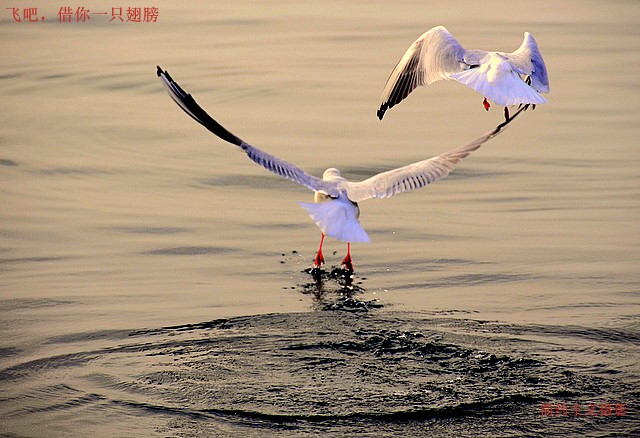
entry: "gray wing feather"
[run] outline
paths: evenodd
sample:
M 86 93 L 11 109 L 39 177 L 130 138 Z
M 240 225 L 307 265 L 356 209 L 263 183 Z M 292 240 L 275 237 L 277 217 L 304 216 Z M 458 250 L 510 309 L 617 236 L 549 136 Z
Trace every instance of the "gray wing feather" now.
M 340 188 L 346 190 L 348 198 L 355 203 L 374 198 L 384 198 L 412 190 L 418 189 L 446 177 L 454 168 L 457 163 L 504 130 L 509 123 L 530 106 L 525 104 L 507 120 L 489 132 L 466 145 L 457 148 L 432 158 L 378 174 L 361 182 L 340 182 Z
M 230 132 L 207 114 L 200 106 L 191 95 L 185 92 L 171 77 L 168 72 L 157 66 L 157 73 L 172 99 L 191 117 L 211 132 L 220 138 L 234 145 L 241 150 L 245 152 L 250 159 L 270 171 L 282 177 L 298 183 L 314 191 L 320 191 L 332 196 L 337 197 L 339 193 L 335 182 L 326 181 L 311 175 L 294 165 L 288 162 L 263 151 L 251 145 Z
M 426 85 L 436 81 L 449 79 L 449 75 L 464 70 L 466 51 L 444 26 L 437 26 L 424 33 L 410 46 L 393 70 L 386 83 L 382 93 L 380 106 L 377 112 L 378 118 L 382 119 L 387 109 L 391 108 L 402 101 L 418 86 Z M 479 51 L 472 51 L 471 61 L 481 57 L 487 52 Z

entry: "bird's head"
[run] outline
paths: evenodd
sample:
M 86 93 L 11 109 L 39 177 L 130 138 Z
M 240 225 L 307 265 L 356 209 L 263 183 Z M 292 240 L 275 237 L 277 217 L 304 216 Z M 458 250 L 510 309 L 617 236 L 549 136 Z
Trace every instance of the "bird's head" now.
M 323 180 L 330 180 L 338 178 L 341 178 L 341 174 L 339 170 L 335 168 L 329 168 L 324 171 L 323 176 Z

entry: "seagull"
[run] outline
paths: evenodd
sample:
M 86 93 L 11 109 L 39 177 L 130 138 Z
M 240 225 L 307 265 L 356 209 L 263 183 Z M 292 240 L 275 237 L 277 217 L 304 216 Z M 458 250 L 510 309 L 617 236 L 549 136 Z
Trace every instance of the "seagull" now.
M 549 82 L 545 64 L 534 37 L 529 32 L 525 32 L 523 42 L 517 50 L 511 53 L 464 49 L 444 26 L 437 26 L 422 34 L 408 49 L 397 64 L 388 79 L 383 90 L 377 116 L 381 121 L 386 111 L 402 101 L 417 87 L 441 80 L 455 80 L 473 89 L 484 96 L 483 104 L 487 112 L 491 106 L 487 98 L 499 105 L 505 106 L 505 119 L 509 118 L 508 106 L 519 104 L 532 104 L 534 109 L 536 104 L 546 103 L 547 99 L 539 93 L 549 93 Z
M 325 235 L 347 243 L 347 254 L 342 261 L 341 267 L 350 272 L 354 271 L 351 253 L 351 242 L 370 242 L 370 238 L 359 222 L 359 202 L 375 198 L 384 198 L 423 187 L 445 177 L 452 171 L 456 164 L 487 141 L 499 134 L 518 114 L 527 109 L 529 105 L 524 105 L 514 114 L 491 131 L 469 143 L 432 158 L 380 173 L 360 182 L 351 182 L 343 177 L 337 168 L 327 168 L 321 178 L 312 175 L 290 163 L 261 150 L 238 137 L 219 124 L 185 91 L 175 82 L 169 74 L 158 66 L 157 74 L 173 100 L 192 118 L 221 139 L 230 143 L 256 163 L 284 178 L 294 181 L 314 191 L 314 203 L 298 203 L 309 215 L 322 232 L 319 249 L 314 259 L 313 268 L 321 268 L 324 263 L 322 248 Z

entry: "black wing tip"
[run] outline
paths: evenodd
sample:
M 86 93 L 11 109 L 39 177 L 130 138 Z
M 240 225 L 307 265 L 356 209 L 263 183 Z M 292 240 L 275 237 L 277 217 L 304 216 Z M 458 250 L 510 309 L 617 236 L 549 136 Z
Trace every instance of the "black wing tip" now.
M 228 142 L 236 145 L 245 151 L 248 145 L 241 139 L 233 134 L 212 118 L 209 115 L 195 100 L 192 96 L 179 86 L 171 77 L 167 71 L 157 65 L 157 75 L 169 84 L 169 93 L 173 99 L 180 107 L 184 111 L 191 117 L 215 135 Z
M 167 70 L 163 70 L 160 66 L 157 66 L 157 76 L 160 77 L 164 77 L 169 83 L 177 86 L 183 91 L 172 78 Z
M 175 83 L 167 70 L 163 70 L 160 66 L 157 66 L 157 72 L 156 72 L 158 77 L 163 77 L 163 76 L 171 83 L 175 84 Z
M 382 120 L 387 109 L 390 108 L 389 104 L 387 103 L 383 103 L 377 111 L 377 116 L 379 120 Z

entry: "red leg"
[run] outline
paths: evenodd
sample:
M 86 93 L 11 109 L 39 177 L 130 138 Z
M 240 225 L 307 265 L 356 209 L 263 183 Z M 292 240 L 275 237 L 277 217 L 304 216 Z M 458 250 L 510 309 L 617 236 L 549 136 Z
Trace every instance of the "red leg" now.
M 314 259 L 314 263 L 313 267 L 316 268 L 320 268 L 325 262 L 322 251 L 323 242 L 325 237 L 324 233 L 322 233 L 321 241 L 320 242 L 319 249 Z
M 488 111 L 489 111 L 490 107 L 491 106 L 486 97 L 484 97 L 483 104 L 485 110 Z
M 345 270 L 353 272 L 354 270 L 352 258 L 350 252 L 350 243 L 348 243 L 348 247 L 347 254 L 343 260 L 342 262 L 342 266 L 343 266 Z

